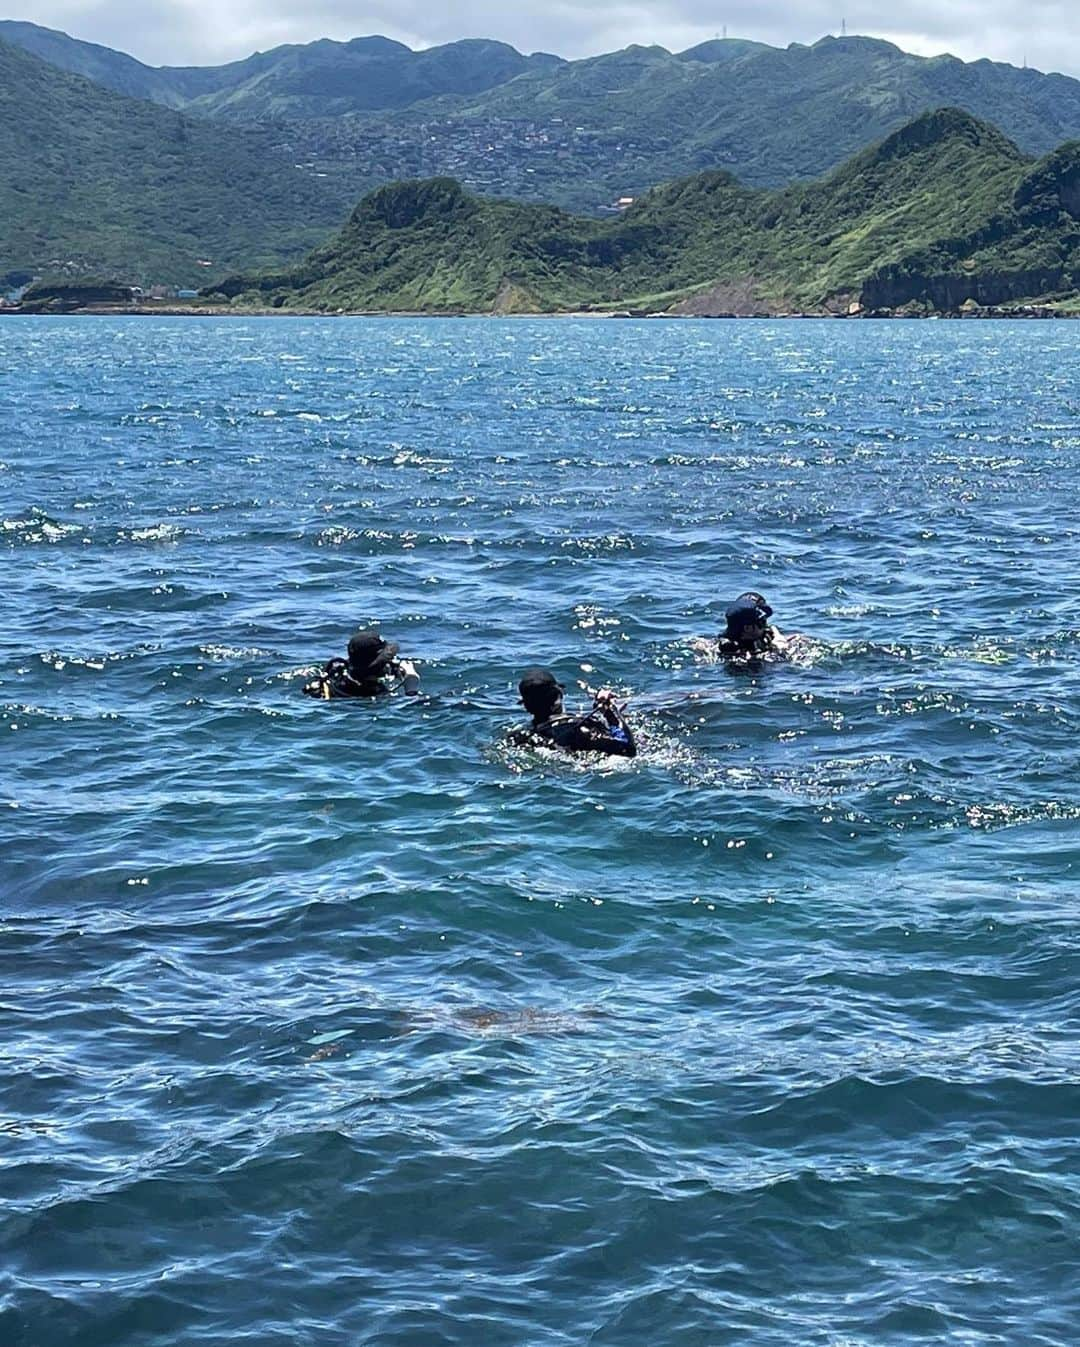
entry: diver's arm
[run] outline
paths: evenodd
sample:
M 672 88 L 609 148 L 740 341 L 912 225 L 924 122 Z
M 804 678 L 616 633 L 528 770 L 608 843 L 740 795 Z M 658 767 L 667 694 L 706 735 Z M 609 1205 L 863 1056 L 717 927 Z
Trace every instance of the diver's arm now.
M 631 728 L 620 711 L 613 706 L 602 708 L 607 725 L 607 732 L 589 736 L 594 739 L 595 749 L 609 755 L 631 758 L 637 755 L 637 747 L 635 737 Z
M 402 681 L 402 690 L 408 695 L 418 695 L 421 687 L 421 680 L 415 665 L 410 660 L 398 660 L 395 666 L 395 673 Z
M 635 736 L 622 711 L 616 704 L 614 693 L 604 690 L 597 694 L 594 706 L 594 714 L 602 715 L 608 727 L 608 733 L 597 736 L 589 736 L 596 740 L 598 750 L 614 756 L 635 757 L 637 752 Z

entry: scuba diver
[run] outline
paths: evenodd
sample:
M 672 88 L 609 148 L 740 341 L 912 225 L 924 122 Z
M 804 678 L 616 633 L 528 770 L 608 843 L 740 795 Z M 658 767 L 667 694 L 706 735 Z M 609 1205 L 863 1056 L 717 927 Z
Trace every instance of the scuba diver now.
M 420 679 L 414 663 L 398 658 L 398 644 L 383 639 L 375 629 L 358 630 L 349 641 L 347 659 L 335 658 L 329 661 L 318 676 L 303 687 L 304 694 L 322 700 L 346 697 L 376 697 L 400 690 L 412 696 L 420 692 Z
M 611 690 L 601 690 L 595 694 L 593 707 L 588 713 L 575 716 L 564 711 L 563 696 L 565 689 L 549 670 L 533 667 L 524 674 L 518 686 L 522 704 L 533 718 L 531 726 L 518 728 L 511 732 L 511 742 L 520 747 L 555 747 L 571 753 L 594 752 L 611 756 L 636 757 L 637 749 L 634 735 Z
M 725 611 L 726 628 L 717 641 L 717 653 L 727 660 L 758 660 L 765 656 L 782 657 L 786 655 L 787 639 L 767 622 L 774 611 L 760 593 L 749 591 L 739 596 Z

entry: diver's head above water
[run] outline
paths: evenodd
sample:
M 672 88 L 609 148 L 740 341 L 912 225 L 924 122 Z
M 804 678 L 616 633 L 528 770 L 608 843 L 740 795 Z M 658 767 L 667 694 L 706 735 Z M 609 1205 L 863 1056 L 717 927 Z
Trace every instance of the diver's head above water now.
M 773 633 L 768 621 L 774 611 L 760 593 L 749 591 L 740 595 L 725 611 L 726 628 L 721 639 L 741 650 L 749 652 L 760 650 L 771 643 Z
M 359 682 L 376 681 L 383 677 L 394 663 L 399 649 L 397 643 L 384 640 L 374 628 L 357 631 L 348 642 L 348 672 Z
M 519 683 L 519 692 L 522 704 L 536 722 L 543 722 L 562 712 L 564 687 L 549 670 L 534 666 L 525 672 Z

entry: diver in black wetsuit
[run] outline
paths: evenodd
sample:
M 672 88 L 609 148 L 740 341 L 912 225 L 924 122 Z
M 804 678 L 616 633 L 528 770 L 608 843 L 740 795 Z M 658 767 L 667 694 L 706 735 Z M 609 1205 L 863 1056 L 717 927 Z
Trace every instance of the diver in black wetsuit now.
M 566 713 L 563 708 L 564 688 L 547 669 L 533 668 L 525 673 L 518 685 L 522 703 L 533 718 L 532 725 L 514 730 L 511 734 L 511 741 L 521 747 L 555 747 L 571 753 L 594 752 L 611 756 L 634 757 L 637 751 L 634 735 L 611 691 L 603 690 L 595 694 L 593 709 L 580 717 Z
M 760 593 L 749 591 L 739 596 L 725 611 L 726 629 L 717 641 L 717 653 L 727 660 L 760 660 L 763 656 L 786 658 L 786 639 L 768 621 L 774 611 Z
M 306 695 L 325 700 L 347 697 L 377 697 L 400 689 L 411 696 L 420 692 L 420 679 L 414 664 L 398 658 L 398 644 L 384 640 L 374 628 L 356 632 L 349 642 L 347 659 L 336 658 L 329 661 L 320 674 L 302 689 Z

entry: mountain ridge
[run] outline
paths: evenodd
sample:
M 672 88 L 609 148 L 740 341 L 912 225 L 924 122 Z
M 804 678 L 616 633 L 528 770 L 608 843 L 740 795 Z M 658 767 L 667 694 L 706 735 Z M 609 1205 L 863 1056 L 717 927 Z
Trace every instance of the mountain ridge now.
M 515 310 L 562 311 L 597 306 L 704 312 L 701 296 L 741 292 L 757 311 L 841 313 L 853 308 L 957 308 L 967 300 L 997 303 L 1080 286 L 1080 141 L 1034 162 L 998 130 L 955 108 L 926 113 L 818 181 L 773 191 L 745 186 L 723 171 L 709 171 L 656 188 L 615 222 L 572 216 L 557 208 L 473 197 L 452 179 L 405 182 L 377 189 L 358 204 L 340 235 L 315 251 L 291 272 L 230 278 L 216 289 L 221 299 L 249 304 L 329 310 L 504 311 L 509 300 Z
M 778 47 L 732 38 L 702 43 L 681 53 L 640 45 L 576 61 L 475 39 L 416 51 L 383 37 L 286 45 L 219 67 L 145 67 L 125 56 L 98 47 L 23 23 L 6 30 L 51 61 L 181 109 L 191 116 L 258 126 L 271 153 L 326 180 L 346 202 L 387 181 L 453 175 L 479 194 L 558 204 L 577 213 L 604 214 L 619 198 L 639 196 L 661 181 L 719 166 L 749 184 L 768 188 L 816 178 L 926 110 L 954 105 L 997 125 L 1027 153 L 1042 154 L 1080 134 L 1080 80 L 1000 63 L 916 56 L 883 39 L 852 35 Z
M 354 111 L 399 107 L 405 102 L 443 94 L 475 92 L 525 70 L 557 63 L 562 59 L 543 53 L 524 55 L 508 44 L 485 39 L 466 39 L 417 50 L 377 34 L 340 41 L 324 38 L 308 43 L 284 44 L 217 66 L 150 66 L 127 54 L 25 21 L 0 20 L 0 37 L 64 70 L 89 78 L 116 92 L 204 115 L 227 113 L 231 105 L 259 90 L 258 98 L 267 98 L 266 82 L 284 82 L 288 89 L 310 80 L 325 105 L 320 115 L 329 115 L 336 100 L 326 90 L 346 73 L 357 79 L 374 76 L 384 99 L 365 108 L 364 99 L 346 100 Z M 396 75 L 399 87 L 391 89 L 388 74 Z M 417 86 L 416 80 L 426 75 L 429 83 Z M 405 75 L 408 66 L 414 66 L 416 75 Z

